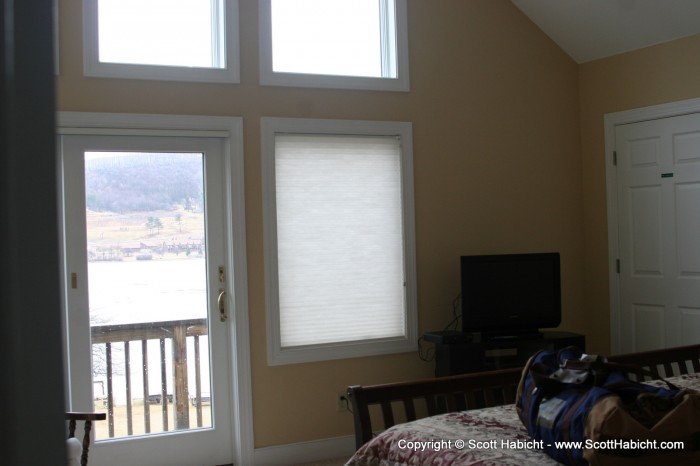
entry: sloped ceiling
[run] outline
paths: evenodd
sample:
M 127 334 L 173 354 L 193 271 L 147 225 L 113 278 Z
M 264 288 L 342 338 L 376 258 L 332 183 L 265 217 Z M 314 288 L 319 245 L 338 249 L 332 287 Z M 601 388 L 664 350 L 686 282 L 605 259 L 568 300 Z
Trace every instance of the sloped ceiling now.
M 700 0 L 510 0 L 569 55 L 578 63 L 582 63 L 634 50 L 700 33 Z

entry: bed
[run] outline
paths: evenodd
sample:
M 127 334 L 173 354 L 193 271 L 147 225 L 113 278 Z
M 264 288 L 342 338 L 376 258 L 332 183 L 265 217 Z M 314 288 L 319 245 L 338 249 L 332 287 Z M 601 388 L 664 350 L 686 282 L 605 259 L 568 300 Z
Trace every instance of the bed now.
M 517 415 L 514 404 L 517 386 L 521 376 L 521 367 L 416 381 L 367 386 L 350 386 L 347 392 L 354 418 L 356 446 L 357 450 L 346 466 L 456 465 L 553 465 L 558 464 L 539 449 L 529 436 Z M 700 344 L 608 357 L 611 361 L 644 367 L 648 371 L 630 371 L 631 378 L 653 384 L 663 384 L 658 379 L 662 377 L 670 380 L 680 387 L 700 390 Z

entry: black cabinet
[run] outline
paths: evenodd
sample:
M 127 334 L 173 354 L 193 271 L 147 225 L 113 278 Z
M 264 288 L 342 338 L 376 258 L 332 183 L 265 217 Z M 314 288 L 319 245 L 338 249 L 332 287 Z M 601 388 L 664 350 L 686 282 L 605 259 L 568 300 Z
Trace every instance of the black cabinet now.
M 540 350 L 557 350 L 570 346 L 577 346 L 585 351 L 585 339 L 583 335 L 569 332 L 553 331 L 543 331 L 541 336 L 533 336 L 513 338 L 495 338 L 483 339 L 477 334 L 467 334 L 449 331 L 428 333 L 424 334 L 424 341 L 435 343 L 436 376 L 443 376 L 523 366 L 532 354 Z

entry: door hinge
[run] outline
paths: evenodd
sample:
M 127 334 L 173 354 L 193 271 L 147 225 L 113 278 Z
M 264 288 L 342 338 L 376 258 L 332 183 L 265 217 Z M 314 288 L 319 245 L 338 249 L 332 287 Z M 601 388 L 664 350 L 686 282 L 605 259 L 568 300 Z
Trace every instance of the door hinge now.
M 617 152 L 615 151 L 613 151 L 613 165 L 616 166 L 617 166 Z
M 619 274 L 620 274 L 621 267 L 620 264 L 620 259 L 616 259 L 616 273 Z

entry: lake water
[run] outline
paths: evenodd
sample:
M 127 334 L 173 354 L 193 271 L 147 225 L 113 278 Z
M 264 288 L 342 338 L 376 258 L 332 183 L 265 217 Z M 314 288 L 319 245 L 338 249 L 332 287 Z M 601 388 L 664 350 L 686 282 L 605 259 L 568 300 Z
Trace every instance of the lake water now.
M 142 260 L 93 262 L 89 262 L 89 285 L 90 315 L 92 325 L 121 324 L 204 318 L 207 316 L 206 273 L 205 259 L 201 257 L 161 260 L 154 256 L 154 260 Z

